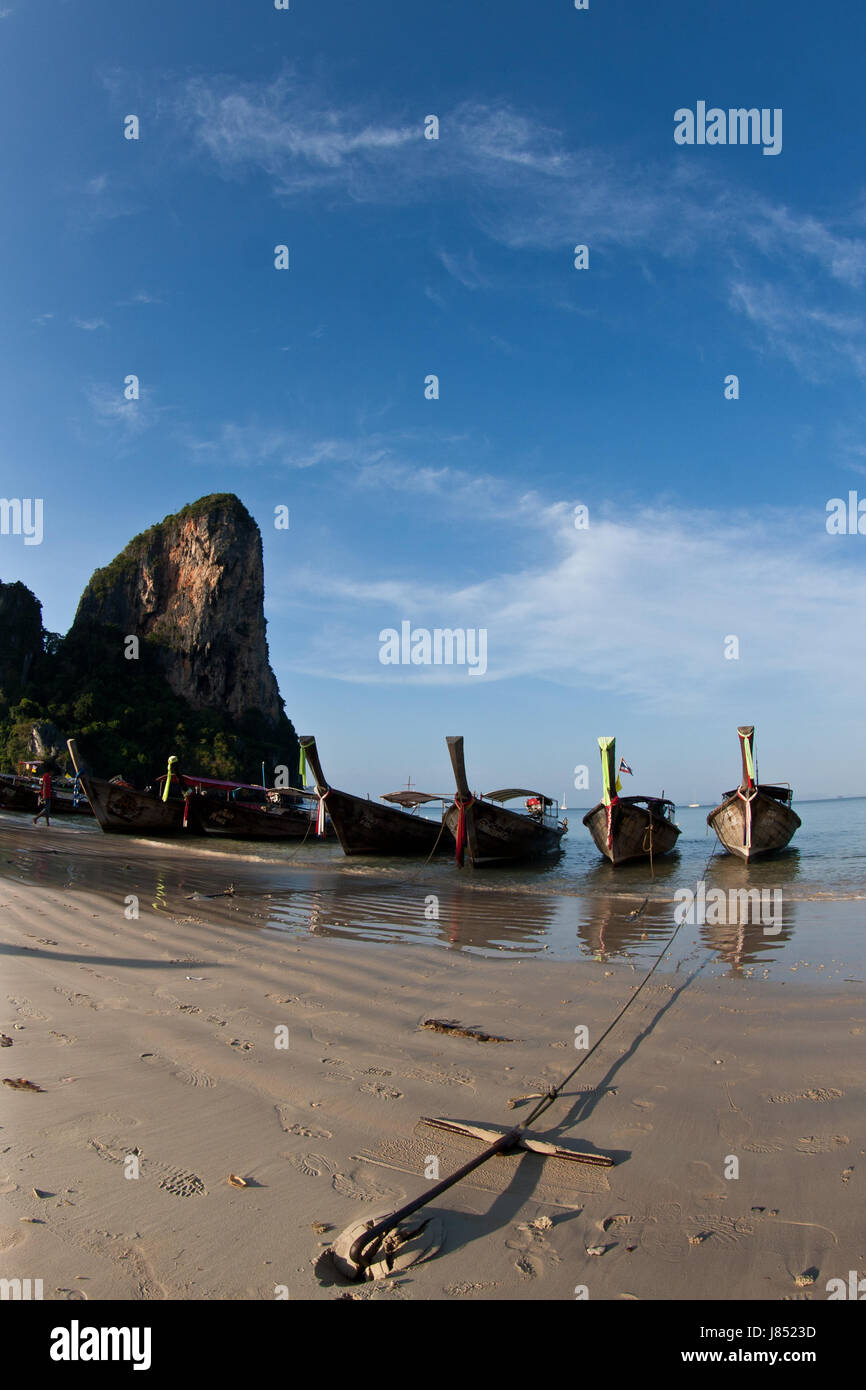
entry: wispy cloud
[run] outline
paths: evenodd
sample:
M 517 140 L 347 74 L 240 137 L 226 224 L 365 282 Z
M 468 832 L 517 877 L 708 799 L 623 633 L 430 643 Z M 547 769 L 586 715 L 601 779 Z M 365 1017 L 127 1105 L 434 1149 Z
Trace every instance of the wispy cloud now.
M 293 662 L 297 670 L 354 681 L 464 682 L 466 673 L 456 668 L 382 667 L 378 661 L 378 631 L 407 619 L 419 627 L 485 627 L 488 632 L 488 680 L 536 677 L 579 688 L 618 693 L 670 711 L 692 711 L 696 689 L 705 705 L 726 704 L 744 690 L 769 697 L 794 682 L 805 700 L 812 694 L 826 706 L 826 671 L 833 668 L 835 682 L 862 682 L 866 675 L 866 660 L 850 639 L 866 601 L 866 575 L 842 549 L 846 539 L 826 536 L 823 515 L 778 514 L 759 523 L 750 516 L 643 509 L 625 519 L 593 518 L 589 530 L 574 530 L 570 503 L 549 502 L 537 510 L 547 534 L 546 559 L 531 567 L 502 568 L 476 584 L 406 575 L 402 576 L 292 570 L 293 593 L 308 596 L 327 621 L 327 642 L 313 631 L 306 656 Z M 725 638 L 739 638 L 739 660 L 724 659 Z M 742 606 L 740 594 L 759 596 L 757 604 Z
M 127 299 L 117 301 L 117 307 L 127 307 L 139 305 L 149 305 L 162 303 L 161 298 L 143 291 L 139 291 Z
M 438 254 L 439 259 L 447 272 L 465 288 L 472 290 L 487 287 L 490 283 L 489 278 L 482 273 L 478 266 L 475 253 L 471 250 L 463 255 L 457 255 L 441 250 Z
M 421 139 L 420 123 L 379 122 L 358 108 L 337 108 L 307 84 L 287 74 L 266 86 L 222 80 L 192 79 L 185 85 L 180 110 L 193 127 L 199 142 L 226 172 L 239 172 L 253 164 L 274 178 L 276 189 L 283 194 L 323 187 L 338 182 L 362 196 L 365 183 L 363 168 L 374 168 L 385 156 Z
M 839 357 L 844 357 L 857 376 L 866 377 L 866 323 L 860 314 L 833 310 L 804 302 L 803 293 L 768 284 L 752 284 L 737 280 L 731 285 L 730 298 L 732 307 L 740 311 L 758 331 L 763 343 L 777 355 L 787 358 L 804 377 L 817 381 L 832 375 Z
M 553 252 L 565 256 L 576 241 L 629 254 L 645 278 L 663 261 L 692 261 L 706 271 L 722 302 L 763 328 L 765 344 L 808 376 L 814 352 L 797 353 L 792 312 L 769 303 L 773 292 L 795 298 L 808 276 L 814 306 L 801 319 L 823 355 L 860 374 L 866 345 L 858 313 L 840 310 L 840 295 L 862 290 L 866 276 L 866 239 L 861 207 L 822 217 L 781 204 L 747 186 L 711 174 L 681 151 L 647 160 L 640 149 L 611 151 L 571 144 L 562 132 L 506 102 L 465 101 L 440 114 L 440 140 L 424 141 L 421 117 L 403 112 L 388 117 L 372 109 L 346 106 L 290 73 L 267 85 L 199 78 L 186 84 L 176 103 L 181 118 L 191 129 L 194 142 L 227 176 L 264 172 L 277 196 L 320 192 L 389 205 L 419 201 L 457 202 L 489 240 L 513 250 Z M 439 259 L 449 275 L 469 290 L 483 287 L 491 274 L 477 253 L 439 249 Z M 429 286 L 425 293 L 437 303 L 437 290 Z
M 89 320 L 74 318 L 72 321 L 76 327 L 85 331 L 92 332 L 102 328 L 108 328 L 106 320 L 102 318 L 89 319 Z
M 139 434 L 156 423 L 156 417 L 160 412 L 154 408 L 149 391 L 142 389 L 139 400 L 127 400 L 122 389 L 110 387 L 103 384 L 95 384 L 88 388 L 86 394 L 94 417 L 99 425 L 118 429 L 125 435 L 130 436 Z
M 244 423 L 224 422 L 211 436 L 203 438 L 187 432 L 180 436 L 180 442 L 196 454 L 246 467 L 266 464 L 291 469 L 304 469 L 350 461 L 356 457 L 358 447 L 355 442 L 335 438 L 313 439 L 277 426 L 253 421 Z

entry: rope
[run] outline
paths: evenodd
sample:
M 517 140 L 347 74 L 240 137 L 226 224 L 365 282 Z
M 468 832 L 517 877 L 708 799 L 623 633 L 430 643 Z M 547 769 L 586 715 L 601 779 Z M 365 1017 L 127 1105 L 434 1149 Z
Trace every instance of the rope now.
M 642 850 L 649 853 L 651 877 L 654 879 L 653 857 L 653 818 L 651 809 L 648 806 L 647 811 L 649 822 L 648 826 L 644 833 L 642 841 Z M 647 847 L 647 834 L 649 837 L 649 844 Z
M 526 1119 L 517 1127 L 521 1130 L 525 1130 L 552 1105 L 564 1088 L 593 1055 L 634 1002 L 672 945 L 683 924 L 681 922 L 677 926 L 666 944 L 640 984 L 596 1042 L 567 1076 L 539 1100 Z
M 443 832 L 446 828 L 444 813 L 439 833 L 432 849 L 430 853 L 425 861 L 425 865 L 428 864 L 436 852 Z

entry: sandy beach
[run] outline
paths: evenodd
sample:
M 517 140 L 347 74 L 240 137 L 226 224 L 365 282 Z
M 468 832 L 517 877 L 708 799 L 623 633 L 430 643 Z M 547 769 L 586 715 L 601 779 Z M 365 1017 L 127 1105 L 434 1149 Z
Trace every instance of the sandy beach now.
M 478 1151 L 475 1144 L 423 1126 L 423 1115 L 504 1127 L 522 1117 L 508 1100 L 556 1083 L 576 1063 L 575 1029 L 585 1025 L 593 1043 L 643 977 L 628 961 L 474 954 L 420 941 L 374 942 L 318 936 L 312 915 L 304 933 L 262 929 L 244 896 L 205 897 L 197 881 L 221 895 L 232 873 L 175 845 L 161 852 L 166 868 L 162 892 L 138 869 L 155 846 L 54 830 L 39 836 L 40 872 L 33 872 L 31 827 L 4 828 L 0 912 L 2 1076 L 42 1088 L 0 1087 L 0 1277 L 42 1278 L 45 1299 L 565 1299 L 584 1287 L 590 1299 L 826 1299 L 826 1282 L 864 1267 L 862 1119 L 866 1002 L 862 980 L 763 980 L 693 971 L 709 954 L 701 941 L 676 971 L 659 968 L 621 1024 L 545 1117 L 543 1128 L 555 1141 L 613 1154 L 616 1165 L 605 1170 L 524 1153 L 496 1158 L 436 1203 L 446 1238 L 441 1254 L 385 1281 L 345 1287 L 323 1274 L 321 1252 L 352 1221 L 391 1209 L 424 1190 L 433 1157 L 443 1175 Z M 422 1028 L 433 1017 L 509 1039 L 485 1042 Z M 125 917 L 137 895 L 139 917 Z M 99 891 L 88 876 L 98 863 Z

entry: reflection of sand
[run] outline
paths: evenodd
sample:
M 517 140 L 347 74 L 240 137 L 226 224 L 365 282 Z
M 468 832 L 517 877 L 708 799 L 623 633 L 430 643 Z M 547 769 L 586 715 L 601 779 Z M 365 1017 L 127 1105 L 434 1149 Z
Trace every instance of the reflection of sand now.
M 1 1054 L 4 1075 L 29 1078 L 45 1089 L 39 1094 L 2 1088 L 0 1188 L 8 1197 L 0 1235 L 0 1277 L 42 1277 L 47 1298 L 270 1298 L 284 1284 L 293 1298 L 334 1298 L 312 1272 L 326 1235 L 312 1230 L 317 1221 L 340 1228 L 424 1190 L 424 1164 L 431 1154 L 447 1169 L 466 1160 L 472 1145 L 418 1126 L 421 1115 L 443 1115 L 496 1125 L 520 1118 L 507 1099 L 554 1083 L 575 1064 L 575 1027 L 597 1037 L 640 979 L 625 963 L 474 956 L 417 940 L 385 946 L 329 936 L 252 932 L 235 898 L 194 896 L 223 889 L 230 874 L 184 865 L 180 849 L 166 855 L 161 887 L 135 846 L 66 840 L 54 869 L 47 835 L 28 867 L 13 844 L 0 888 L 0 949 L 3 959 L 0 1030 L 14 1040 Z M 617 1167 L 572 1171 L 531 1154 L 497 1159 L 436 1204 L 447 1230 L 444 1254 L 405 1273 L 399 1293 L 412 1298 L 572 1299 L 575 1285 L 586 1284 L 591 1298 L 824 1298 L 826 1281 L 861 1266 L 858 1183 L 866 1006 L 862 984 L 806 989 L 700 976 L 679 993 L 684 975 L 655 975 L 627 1017 L 546 1116 L 555 1138 L 613 1152 Z M 429 1016 L 449 1018 L 520 1041 L 494 1045 L 420 1029 Z M 306 908 L 323 918 L 336 911 L 326 892 Z M 813 1288 L 797 1289 L 794 1278 L 812 1267 L 820 1272 Z M 140 897 L 140 919 L 123 916 L 130 896 Z M 739 1178 L 724 1177 L 730 1155 L 738 1160 Z M 245 1190 L 227 1184 L 229 1172 L 248 1179 Z M 100 863 L 103 887 L 85 889 Z

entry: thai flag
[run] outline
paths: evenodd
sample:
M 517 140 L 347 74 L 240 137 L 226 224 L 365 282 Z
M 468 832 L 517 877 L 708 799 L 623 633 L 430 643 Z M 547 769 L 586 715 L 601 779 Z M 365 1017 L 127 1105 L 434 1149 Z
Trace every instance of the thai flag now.
M 620 773 L 624 773 L 629 775 L 633 775 L 632 769 L 627 765 L 625 761 L 621 758 L 618 771 Z

